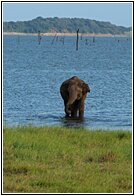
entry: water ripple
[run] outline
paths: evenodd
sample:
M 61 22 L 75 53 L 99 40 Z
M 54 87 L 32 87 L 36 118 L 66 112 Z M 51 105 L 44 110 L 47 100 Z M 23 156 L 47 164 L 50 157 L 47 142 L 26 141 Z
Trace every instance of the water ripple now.
M 91 45 L 85 45 L 85 37 L 79 43 L 79 50 L 75 51 L 75 37 L 65 37 L 65 42 L 63 46 L 60 41 L 51 45 L 52 37 L 45 37 L 39 46 L 35 37 L 36 36 L 20 36 L 20 45 L 17 41 L 18 36 L 4 36 L 3 73 L 3 118 L 4 124 L 8 124 L 12 125 L 17 124 L 24 124 L 47 125 L 51 126 L 52 125 L 76 127 L 85 127 L 93 129 L 100 128 L 110 128 L 114 129 L 119 128 L 132 130 L 132 39 L 121 38 L 119 43 L 112 37 L 97 37 L 95 43 L 92 43 L 92 38 L 88 36 L 89 41 Z M 73 76 L 76 75 L 84 80 L 90 86 L 91 90 L 85 101 L 85 114 L 84 121 L 80 122 L 79 120 L 65 119 L 64 115 L 64 104 L 59 92 L 60 85 L 65 80 Z

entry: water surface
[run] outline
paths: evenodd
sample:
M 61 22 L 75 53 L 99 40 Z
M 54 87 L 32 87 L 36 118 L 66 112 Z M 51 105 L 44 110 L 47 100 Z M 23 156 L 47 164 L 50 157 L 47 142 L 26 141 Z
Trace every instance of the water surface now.
M 88 45 L 85 44 L 86 37 L 79 41 L 79 48 L 77 52 L 75 48 L 76 37 L 65 37 L 63 45 L 59 38 L 52 43 L 53 37 L 46 36 L 42 37 L 40 46 L 39 44 L 37 36 L 13 36 L 5 35 L 3 39 L 3 104 L 3 116 L 4 124 L 11 125 L 25 124 L 44 125 L 54 125 L 80 127 L 86 127 L 92 129 L 102 128 L 119 129 L 118 128 L 132 130 L 132 42 L 131 38 L 119 37 L 120 38 L 110 37 L 96 37 L 94 44 L 92 41 L 92 37 L 87 37 Z M 78 76 L 90 86 L 91 92 L 87 94 L 87 97 L 85 101 L 85 116 L 83 122 L 70 120 L 65 119 L 64 106 L 63 101 L 59 92 L 60 86 L 62 82 L 75 75 Z

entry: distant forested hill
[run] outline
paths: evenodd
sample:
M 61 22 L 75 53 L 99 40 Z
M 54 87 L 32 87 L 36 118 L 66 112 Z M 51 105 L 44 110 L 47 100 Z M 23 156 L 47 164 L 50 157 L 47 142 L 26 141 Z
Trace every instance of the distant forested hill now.
M 3 22 L 3 31 L 6 32 L 12 32 L 31 33 L 36 33 L 39 31 L 42 33 L 56 32 L 75 33 L 79 28 L 79 32 L 82 33 L 91 33 L 110 34 L 114 34 L 112 35 L 119 34 L 125 34 L 123 33 L 132 31 L 132 29 L 131 27 L 127 28 L 122 26 L 118 26 L 114 25 L 109 22 L 102 22 L 94 20 L 78 18 L 60 18 L 56 17 L 52 18 L 48 18 L 36 17 L 38 18 L 28 21 L 23 21 L 11 22 Z

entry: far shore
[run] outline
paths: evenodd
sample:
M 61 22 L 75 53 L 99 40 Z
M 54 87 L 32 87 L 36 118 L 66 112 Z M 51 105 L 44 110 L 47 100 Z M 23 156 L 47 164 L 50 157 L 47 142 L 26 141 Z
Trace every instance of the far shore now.
M 81 33 L 78 35 L 82 36 L 80 35 L 85 36 L 94 36 L 98 37 L 96 36 L 103 37 L 124 37 L 122 36 L 126 37 L 127 36 L 122 34 L 122 35 L 105 34 L 102 34 L 98 33 L 100 34 L 91 33 L 87 33 L 81 34 Z M 38 36 L 38 33 L 27 33 L 13 32 L 3 32 L 3 35 L 11 35 L 26 36 Z M 42 33 L 39 35 L 44 36 L 56 36 L 54 35 L 61 36 L 76 36 L 76 33 L 59 33 L 53 32 L 55 33 Z

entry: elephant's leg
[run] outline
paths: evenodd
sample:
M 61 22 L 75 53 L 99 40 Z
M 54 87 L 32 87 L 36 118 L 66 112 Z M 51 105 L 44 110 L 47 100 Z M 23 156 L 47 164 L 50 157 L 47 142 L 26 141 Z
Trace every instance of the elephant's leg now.
M 72 110 L 71 115 L 71 117 L 76 118 L 77 116 L 77 110 L 78 108 L 76 102 L 74 102 L 71 107 L 71 112 Z
M 69 115 L 66 110 L 66 107 L 67 101 L 64 100 L 64 102 L 65 110 L 64 110 L 66 114 L 66 115 L 64 116 L 69 117 Z
M 79 110 L 79 118 L 83 118 L 84 116 L 84 110 Z
M 72 117 L 76 118 L 77 116 L 77 109 L 76 109 L 71 113 L 71 117 Z
M 69 114 L 66 113 L 65 117 L 69 117 Z
M 80 104 L 79 109 L 79 118 L 83 118 L 84 116 L 84 102 L 83 100 Z

